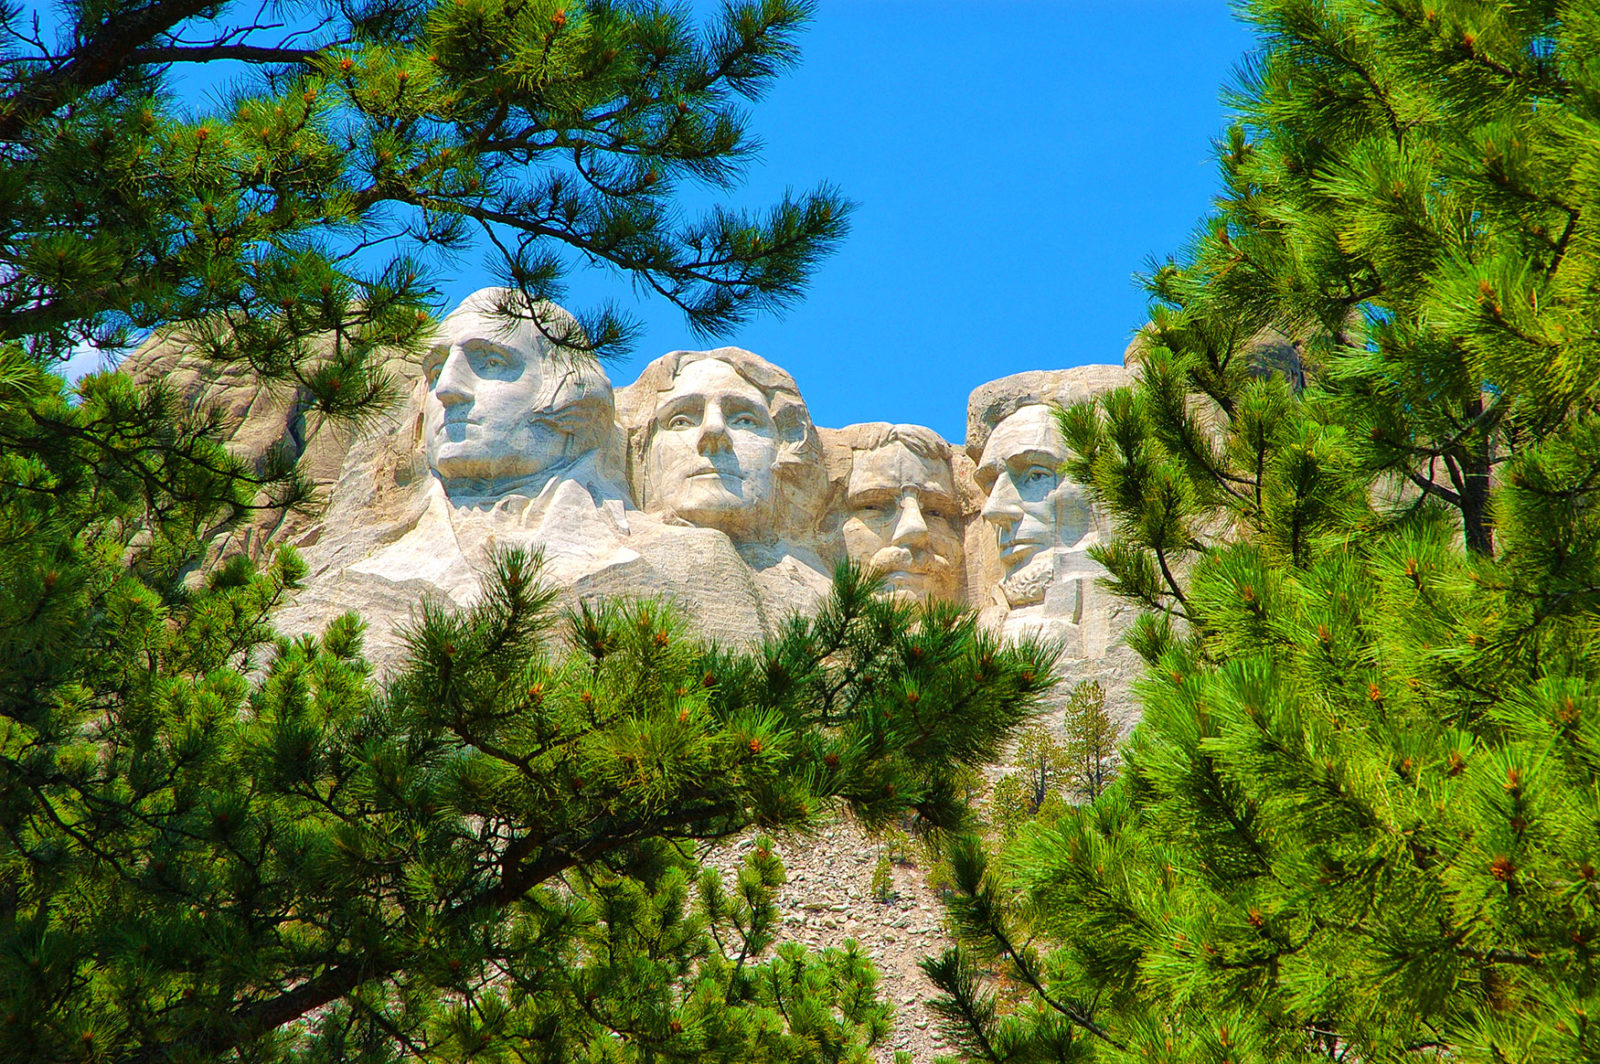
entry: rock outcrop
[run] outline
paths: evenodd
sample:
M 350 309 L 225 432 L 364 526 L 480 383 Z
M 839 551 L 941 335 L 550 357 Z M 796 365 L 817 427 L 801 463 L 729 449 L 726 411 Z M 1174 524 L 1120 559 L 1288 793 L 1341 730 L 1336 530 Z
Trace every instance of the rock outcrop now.
M 552 341 L 572 328 L 570 316 L 554 306 L 525 307 L 519 319 L 511 293 L 493 288 L 475 294 L 447 317 L 422 357 L 392 359 L 385 369 L 401 382 L 404 401 L 361 431 L 317 422 L 303 394 L 257 383 L 243 366 L 212 367 L 189 355 L 180 336 L 153 343 L 129 358 L 123 369 L 146 382 L 159 377 L 193 404 L 219 407 L 232 447 L 252 461 L 285 449 L 322 490 L 326 505 L 315 514 L 272 515 L 233 535 L 228 549 L 261 549 L 270 539 L 295 544 L 311 567 L 306 588 L 276 619 L 287 632 L 315 631 L 346 610 L 358 610 L 370 625 L 369 650 L 381 668 L 403 653 L 397 631 L 425 595 L 460 606 L 472 602 L 497 549 L 516 546 L 543 551 L 547 577 L 569 601 L 616 595 L 662 595 L 675 601 L 699 631 L 722 642 L 751 643 L 825 594 L 833 568 L 845 557 L 882 571 L 890 593 L 967 602 L 1006 635 L 1036 634 L 1061 641 L 1069 679 L 1098 678 L 1120 692 L 1127 662 L 1116 641 L 1127 619 L 1123 607 L 1095 583 L 1101 570 L 1087 552 L 1105 531 L 1080 488 L 1058 472 L 1066 453 L 1053 410 L 1129 383 L 1132 371 L 1117 364 L 1025 372 L 983 384 L 969 398 L 966 441 L 956 447 L 922 426 L 873 423 L 818 430 L 794 378 L 758 355 L 736 348 L 672 352 L 648 364 L 635 382 L 615 391 L 603 370 Z

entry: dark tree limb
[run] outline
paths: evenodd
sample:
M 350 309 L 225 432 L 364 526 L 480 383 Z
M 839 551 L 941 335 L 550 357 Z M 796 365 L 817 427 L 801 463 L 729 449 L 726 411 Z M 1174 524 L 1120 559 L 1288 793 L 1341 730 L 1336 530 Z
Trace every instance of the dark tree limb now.
M 133 58 L 141 48 L 182 21 L 213 6 L 213 0 L 153 0 L 148 5 L 117 15 L 102 24 L 87 40 L 72 51 L 59 66 L 15 83 L 0 106 L 0 141 L 15 141 L 33 122 L 49 114 L 89 90 L 112 81 L 136 62 Z

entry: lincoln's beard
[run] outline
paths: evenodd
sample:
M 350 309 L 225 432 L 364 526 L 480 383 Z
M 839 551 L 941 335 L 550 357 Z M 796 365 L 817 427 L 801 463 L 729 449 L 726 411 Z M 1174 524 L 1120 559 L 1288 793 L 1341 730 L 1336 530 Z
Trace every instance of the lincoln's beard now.
M 1008 603 L 1012 608 L 1041 602 L 1054 578 L 1054 552 L 1048 549 L 1040 551 L 1000 582 L 1000 588 Z

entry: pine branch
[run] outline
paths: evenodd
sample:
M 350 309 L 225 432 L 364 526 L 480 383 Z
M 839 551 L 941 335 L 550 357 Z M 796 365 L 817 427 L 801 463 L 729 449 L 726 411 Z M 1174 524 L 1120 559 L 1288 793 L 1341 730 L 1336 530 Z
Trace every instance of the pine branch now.
M 213 6 L 212 0 L 147 0 L 143 5 L 116 13 L 62 59 L 52 64 L 50 70 L 12 81 L 0 103 L 0 142 L 17 141 L 32 122 L 52 113 L 84 92 L 114 80 L 131 65 L 139 49 L 181 22 Z
M 259 64 L 312 66 L 312 60 L 327 53 L 329 49 L 345 42 L 336 42 L 313 48 L 297 48 L 282 46 L 264 46 L 235 43 L 218 43 L 206 45 L 173 45 L 143 48 L 131 52 L 125 61 L 127 66 L 228 61 Z

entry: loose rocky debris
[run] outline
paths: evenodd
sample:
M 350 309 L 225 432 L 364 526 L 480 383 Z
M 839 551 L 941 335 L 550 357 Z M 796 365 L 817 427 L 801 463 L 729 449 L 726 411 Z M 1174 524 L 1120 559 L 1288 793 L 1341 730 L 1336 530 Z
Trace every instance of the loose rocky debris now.
M 774 851 L 787 869 L 788 882 L 777 894 L 782 923 L 778 941 L 796 941 L 814 949 L 843 946 L 847 939 L 855 939 L 877 967 L 883 979 L 879 994 L 896 1008 L 893 1033 L 875 1056 L 886 1064 L 893 1062 L 895 1051 L 908 1051 L 917 1064 L 930 1064 L 937 1057 L 954 1051 L 939 1029 L 939 1021 L 926 1004 L 936 991 L 917 964 L 925 956 L 938 954 L 954 941 L 944 928 L 944 912 L 934 892 L 926 886 L 923 869 L 901 864 L 892 865 L 893 889 L 890 902 L 875 900 L 869 888 L 883 847 L 850 821 L 840 821 L 811 838 L 776 839 Z M 711 855 L 710 864 L 731 875 L 757 838 L 754 833 Z

